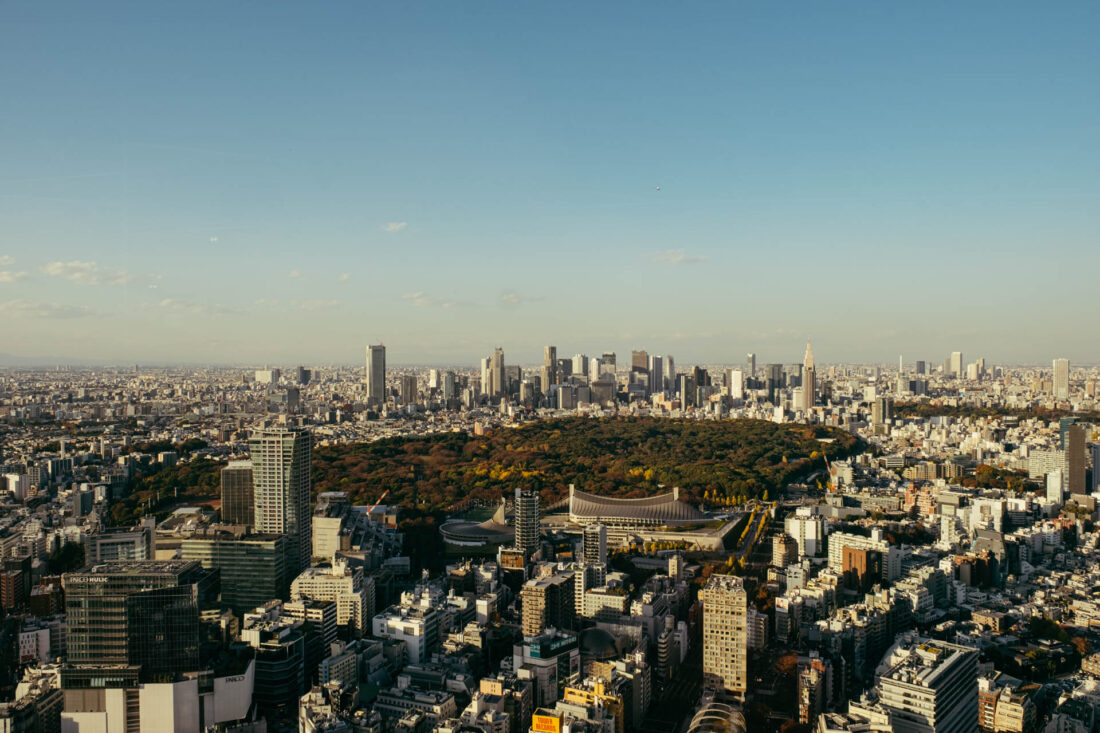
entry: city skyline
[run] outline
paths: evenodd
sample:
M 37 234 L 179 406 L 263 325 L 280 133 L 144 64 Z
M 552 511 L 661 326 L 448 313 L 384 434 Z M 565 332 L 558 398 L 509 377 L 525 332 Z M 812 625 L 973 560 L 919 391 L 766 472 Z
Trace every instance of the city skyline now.
M 1100 362 L 1099 348 L 1076 334 L 1098 311 L 1089 274 L 1098 267 L 1096 149 L 1091 122 L 1099 111 L 1088 70 L 1100 66 L 1095 5 L 1078 1 L 1053 10 L 1022 3 L 847 8 L 728 5 L 693 14 L 643 2 L 625 15 L 611 7 L 553 8 L 324 5 L 320 8 L 195 6 L 161 11 L 126 3 L 108 25 L 96 9 L 73 3 L 12 7 L 0 35 L 0 80 L 20 102 L 0 118 L 0 223 L 0 361 L 355 363 L 359 344 L 384 341 L 404 363 L 471 362 L 486 350 L 485 332 L 528 361 L 569 322 L 576 350 L 647 348 L 702 362 L 726 362 L 746 347 L 794 362 L 806 338 L 848 362 L 879 362 L 907 352 L 928 355 L 960 347 L 999 363 L 1046 363 L 1056 352 L 1079 364 Z

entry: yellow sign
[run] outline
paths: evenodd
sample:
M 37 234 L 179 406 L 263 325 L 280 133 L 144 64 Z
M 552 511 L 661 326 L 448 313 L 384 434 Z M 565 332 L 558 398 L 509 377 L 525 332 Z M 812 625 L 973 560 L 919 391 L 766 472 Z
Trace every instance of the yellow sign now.
M 540 733 L 560 733 L 561 726 L 561 722 L 559 717 L 547 715 L 535 714 L 532 719 L 532 725 L 531 730 Z

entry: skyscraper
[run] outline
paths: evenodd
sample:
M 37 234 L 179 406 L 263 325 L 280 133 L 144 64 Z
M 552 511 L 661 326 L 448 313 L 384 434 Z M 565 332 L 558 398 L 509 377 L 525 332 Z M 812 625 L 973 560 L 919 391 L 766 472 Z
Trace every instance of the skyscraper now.
M 549 394 L 551 385 L 560 383 L 558 371 L 558 362 L 556 354 L 556 346 L 548 345 L 544 349 L 544 363 L 541 372 L 541 386 L 543 393 Z
M 222 521 L 227 524 L 254 525 L 254 483 L 252 465 L 250 461 L 240 461 L 232 461 L 221 470 L 221 511 Z
M 489 367 L 489 389 L 488 393 L 491 398 L 499 398 L 505 396 L 505 390 L 506 381 L 505 372 L 504 353 L 501 347 L 495 348 L 491 357 Z
M 803 403 L 800 407 L 807 416 L 815 405 L 816 376 L 815 365 L 810 342 L 808 341 L 803 363 L 802 392 Z
M 1061 358 L 1053 360 L 1053 395 L 1056 400 L 1069 400 L 1069 375 L 1070 367 L 1068 359 Z
M 756 354 L 751 352 L 747 354 L 747 363 L 748 377 L 751 379 L 755 378 L 756 362 Z
M 714 574 L 710 577 L 700 595 L 703 605 L 703 680 L 705 689 L 723 689 L 743 697 L 747 689 L 747 595 L 741 577 Z
M 253 432 L 249 440 L 254 479 L 255 527 L 260 534 L 287 534 L 287 575 L 295 575 L 311 563 L 312 531 L 310 504 L 312 435 L 302 428 L 288 427 L 284 428 L 265 428 Z
M 604 352 L 601 358 L 601 373 L 606 373 L 611 375 L 614 380 L 617 368 L 616 359 L 616 354 L 613 352 Z
M 649 366 L 649 360 L 648 353 L 644 350 L 633 350 L 631 357 L 631 372 L 648 372 Z
M 371 406 L 377 406 L 385 403 L 386 358 L 384 345 L 367 345 L 366 350 L 366 383 L 367 403 Z
M 663 357 L 660 355 L 654 355 L 649 357 L 650 390 L 655 393 L 664 391 L 664 378 Z
M 965 375 L 965 366 L 963 360 L 963 353 L 955 351 L 951 353 L 949 360 L 951 376 L 962 379 Z
M 540 526 L 539 493 L 538 489 L 526 489 L 516 488 L 515 493 L 515 515 L 514 524 L 516 549 L 528 556 L 539 548 L 540 540 Z
M 1082 426 L 1074 424 L 1068 426 L 1066 430 L 1065 447 L 1065 462 L 1068 470 L 1066 479 L 1068 491 L 1072 494 L 1084 494 L 1086 485 L 1085 457 L 1086 459 L 1085 433 Z
M 572 363 L 572 373 L 577 376 L 589 377 L 589 367 L 588 356 L 581 354 L 577 354 L 573 356 Z

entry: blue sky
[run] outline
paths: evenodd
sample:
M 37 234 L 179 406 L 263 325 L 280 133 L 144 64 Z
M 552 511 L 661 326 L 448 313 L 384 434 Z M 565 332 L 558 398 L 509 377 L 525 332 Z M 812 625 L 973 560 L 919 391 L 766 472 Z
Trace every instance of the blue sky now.
M 1100 65 L 1100 5 L 1093 2 L 861 2 L 569 3 L 565 2 L 0 3 L 0 354 L 124 362 L 316 363 L 359 362 L 365 342 L 385 341 L 391 363 L 468 363 L 502 344 L 512 361 L 537 361 L 546 342 L 565 354 L 637 348 L 676 355 L 679 363 L 738 361 L 751 349 L 764 361 L 798 361 L 809 336 L 820 362 L 939 359 L 952 349 L 993 362 L 1100 361 L 1100 341 L 1089 337 L 1100 315 L 1100 99 L 1094 82 Z

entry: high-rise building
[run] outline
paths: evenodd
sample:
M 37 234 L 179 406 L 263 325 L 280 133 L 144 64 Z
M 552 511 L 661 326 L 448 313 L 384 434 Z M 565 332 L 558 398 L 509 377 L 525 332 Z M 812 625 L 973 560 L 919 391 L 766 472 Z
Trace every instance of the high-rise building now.
M 741 577 L 714 574 L 710 577 L 699 595 L 703 605 L 703 679 L 705 688 L 728 691 L 743 697 L 747 689 L 747 615 L 748 599 Z
M 198 562 L 174 561 L 133 561 L 101 564 L 63 577 L 68 628 L 67 655 L 69 663 L 96 665 L 138 665 L 143 678 L 168 677 L 199 669 L 199 602 L 204 596 L 209 575 Z
M 268 535 L 242 534 L 212 528 L 204 533 L 184 539 L 180 547 L 180 557 L 186 561 L 199 561 L 205 569 L 216 569 L 220 572 L 221 602 L 232 609 L 238 616 L 273 599 L 286 597 L 289 583 L 286 567 L 287 555 L 287 537 L 282 535 Z
M 582 558 L 585 563 L 598 563 L 607 564 L 607 530 L 604 524 L 594 523 L 586 526 L 583 531 L 582 538 Z
M 299 386 L 305 386 L 310 383 L 312 376 L 311 370 L 301 366 L 296 368 L 296 381 Z
M 515 547 L 528 557 L 538 549 L 540 544 L 540 520 L 539 491 L 535 489 L 526 489 L 516 488 L 515 493 Z
M 651 392 L 656 393 L 663 392 L 665 388 L 663 358 L 661 355 L 654 355 L 649 357 L 649 366 L 650 388 Z
M 802 393 L 803 403 L 800 407 L 807 416 L 813 408 L 815 401 L 816 379 L 816 373 L 812 349 L 808 340 L 803 364 L 802 387 Z
M 1061 358 L 1053 360 L 1053 395 L 1056 400 L 1069 400 L 1069 379 L 1070 365 L 1068 359 Z
M 960 733 L 978 730 L 978 700 L 977 649 L 925 638 L 910 633 L 905 635 L 888 651 L 879 668 L 887 670 L 879 676 L 876 686 L 879 702 L 889 713 L 893 730 L 899 733 Z
M 541 386 L 543 394 L 549 394 L 551 386 L 561 382 L 558 366 L 556 346 L 548 345 L 544 349 L 544 361 L 540 376 L 541 378 Z
M 252 433 L 249 440 L 254 480 L 255 528 L 258 533 L 287 535 L 287 571 L 291 576 L 310 566 L 312 529 L 310 506 L 312 435 L 304 429 L 295 427 L 280 428 L 263 428 Z
M 729 396 L 733 399 L 739 400 L 744 398 L 745 383 L 744 380 L 744 374 L 741 369 L 729 369 L 727 372 L 727 384 Z
M 246 460 L 230 461 L 221 471 L 221 509 L 222 521 L 227 524 L 254 525 L 254 511 L 253 472 L 251 462 Z
M 497 347 L 490 358 L 489 369 L 489 385 L 488 394 L 490 398 L 499 398 L 504 396 L 506 392 L 506 382 L 505 371 L 504 352 L 502 348 Z
M 965 366 L 962 352 L 956 352 L 952 352 L 949 358 L 950 374 L 956 378 L 963 378 L 965 375 Z
M 400 396 L 402 404 L 406 405 L 415 404 L 418 398 L 418 384 L 416 375 L 407 374 L 400 377 Z
M 1094 493 L 1100 490 L 1100 443 L 1090 445 L 1092 464 L 1091 486 L 1090 491 Z
M 1066 430 L 1065 449 L 1065 460 L 1067 468 L 1066 484 L 1070 494 L 1084 494 L 1086 486 L 1086 476 L 1085 463 L 1086 453 L 1084 428 L 1080 425 L 1074 424 L 1068 426 Z
M 610 374 L 614 380 L 617 368 L 616 359 L 616 354 L 613 352 L 604 352 L 601 358 L 601 374 Z
M 648 372 L 649 366 L 649 358 L 648 353 L 644 350 L 633 350 L 631 356 L 631 372 Z
M 577 376 L 588 377 L 589 375 L 589 364 L 588 357 L 583 354 L 575 354 L 572 359 L 572 373 Z
M 384 345 L 367 345 L 366 350 L 366 395 L 368 405 L 377 406 L 384 404 L 386 400 L 386 358 Z
M 528 580 L 521 588 L 520 597 L 522 608 L 522 632 L 525 637 L 538 636 L 549 628 L 562 629 L 572 629 L 575 624 L 576 609 L 575 611 L 574 575 L 571 571 L 556 574 L 546 578 Z
M 674 361 L 674 358 L 671 354 L 664 357 L 664 389 L 674 392 L 676 383 L 676 373 Z
M 751 352 L 747 354 L 747 374 L 750 379 L 755 379 L 756 363 L 756 354 Z
M 920 375 L 924 375 L 927 373 L 927 369 L 926 362 L 922 360 L 915 361 L 915 370 L 916 374 Z

